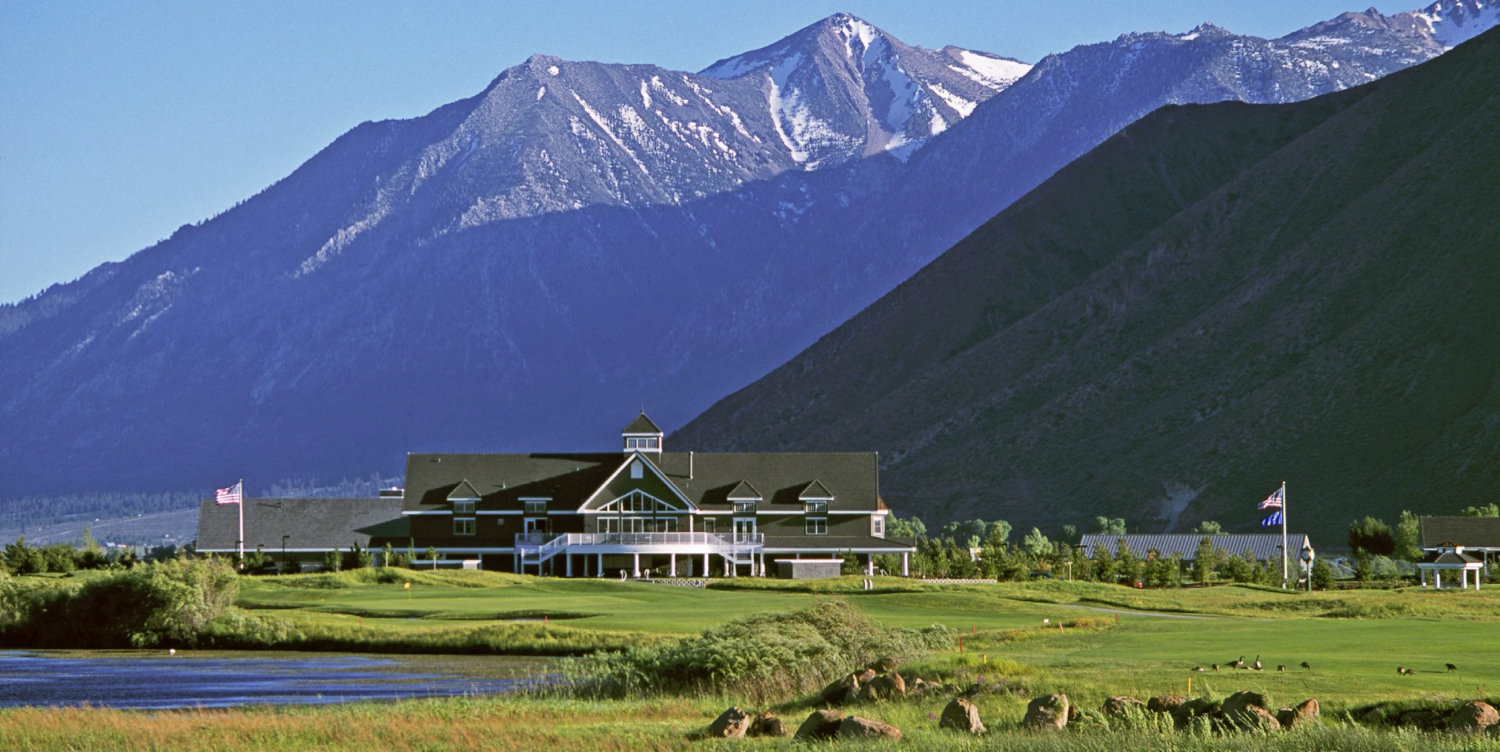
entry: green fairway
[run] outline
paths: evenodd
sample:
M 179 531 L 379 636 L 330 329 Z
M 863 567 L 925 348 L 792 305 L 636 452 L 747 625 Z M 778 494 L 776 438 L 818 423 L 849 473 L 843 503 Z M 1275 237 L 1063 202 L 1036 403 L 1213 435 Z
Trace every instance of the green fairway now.
M 1037 690 L 1061 689 L 1083 695 L 1185 693 L 1190 678 L 1194 689 L 1220 693 L 1249 688 L 1264 689 L 1277 697 L 1316 696 L 1338 704 L 1435 696 L 1472 696 L 1500 690 L 1500 654 L 1491 648 L 1500 625 L 1500 595 L 1483 592 L 1405 590 L 1293 593 L 1257 587 L 1139 590 L 1089 583 L 1048 582 L 992 585 L 939 585 L 877 577 L 875 591 L 863 591 L 860 577 L 812 583 L 756 580 L 726 581 L 705 589 L 603 580 L 540 578 L 489 573 L 411 572 L 381 575 L 368 572 L 244 579 L 238 604 L 253 613 L 284 619 L 311 629 L 353 629 L 388 640 L 420 639 L 424 632 L 452 636 L 514 623 L 542 628 L 575 636 L 570 645 L 588 645 L 588 634 L 610 635 L 610 645 L 628 644 L 631 634 L 657 639 L 689 635 L 752 613 L 798 609 L 829 598 L 843 599 L 887 626 L 918 628 L 940 623 L 965 640 L 964 650 L 935 658 L 927 670 L 942 674 L 1000 659 L 1026 674 Z M 1226 664 L 1243 654 L 1247 664 L 1259 656 L 1265 671 L 1230 670 Z M 1090 629 L 1057 631 L 1057 622 L 1083 618 Z M 1415 669 L 1414 676 L 1397 676 L 1397 665 Z M 1221 671 L 1192 671 L 1219 662 Z

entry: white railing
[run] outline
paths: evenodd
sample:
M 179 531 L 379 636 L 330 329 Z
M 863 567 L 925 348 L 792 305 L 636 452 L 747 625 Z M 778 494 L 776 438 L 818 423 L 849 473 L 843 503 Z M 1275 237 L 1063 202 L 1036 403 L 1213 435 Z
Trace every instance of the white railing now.
M 570 533 L 547 536 L 543 534 L 517 534 L 515 545 L 527 555 L 550 556 L 566 547 L 603 546 L 704 546 L 719 550 L 750 550 L 764 546 L 764 535 L 759 533 L 745 533 L 721 534 L 698 532 L 607 532 L 603 533 Z

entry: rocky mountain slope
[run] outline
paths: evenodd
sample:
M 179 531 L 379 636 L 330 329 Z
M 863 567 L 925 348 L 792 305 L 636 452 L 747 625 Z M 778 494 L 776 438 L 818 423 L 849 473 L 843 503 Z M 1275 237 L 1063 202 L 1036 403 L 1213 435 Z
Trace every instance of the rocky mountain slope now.
M 1276 42 L 1239 37 L 1206 27 L 1188 35 L 1134 35 L 1050 57 L 1035 67 L 967 49 L 917 49 L 850 15 L 835 15 L 763 49 L 718 62 L 700 74 L 536 56 L 500 75 L 485 91 L 416 119 L 361 124 L 258 196 L 147 249 L 0 311 L 0 495 L 196 488 L 246 475 L 252 489 L 292 475 L 325 480 L 398 469 L 404 451 L 446 449 L 573 449 L 606 446 L 621 418 L 645 403 L 666 426 L 680 425 L 713 401 L 763 375 L 901 282 L 981 221 L 1133 119 L 1167 102 L 1230 99 L 1283 101 L 1347 87 L 1442 53 L 1446 40 L 1488 21 L 1463 7 L 1432 7 L 1423 18 L 1354 14 Z
M 1500 142 L 1492 134 L 1500 109 L 1500 32 L 1492 32 L 1424 65 L 1357 88 L 1288 106 L 1229 104 L 1166 108 L 1131 126 L 1053 177 L 884 298 L 758 383 L 724 400 L 668 439 L 675 444 L 717 449 L 838 447 L 882 450 L 883 492 L 896 511 L 938 519 L 975 516 L 1008 518 L 1019 527 L 1084 524 L 1096 514 L 1122 515 L 1142 530 L 1181 530 L 1210 517 L 1233 529 L 1255 529 L 1257 501 L 1286 480 L 1293 527 L 1336 543 L 1350 518 L 1410 509 L 1439 513 L 1500 494 L 1500 244 Z

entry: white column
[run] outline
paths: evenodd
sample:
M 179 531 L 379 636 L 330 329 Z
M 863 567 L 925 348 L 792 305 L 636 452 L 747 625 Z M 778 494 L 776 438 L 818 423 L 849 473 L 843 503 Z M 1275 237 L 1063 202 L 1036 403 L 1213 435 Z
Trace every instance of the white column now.
M 866 554 L 866 564 L 865 573 L 867 577 L 874 577 L 873 553 Z
M 675 578 L 677 575 L 677 569 L 676 562 L 677 564 L 676 553 L 669 554 L 669 575 Z
M 706 578 L 710 577 L 710 554 L 706 553 L 703 556 L 703 568 L 701 574 L 702 577 Z
M 1441 570 L 1435 568 L 1434 571 L 1435 583 L 1434 587 L 1437 589 L 1441 589 Z
M 566 561 L 566 575 L 569 579 L 573 577 L 573 555 L 569 553 L 564 554 Z
M 637 553 L 632 555 L 633 557 L 633 576 L 638 579 L 641 576 L 640 569 L 640 555 Z
M 766 573 L 765 564 L 764 553 L 758 555 L 760 576 L 763 577 L 769 576 Z
M 909 553 L 904 552 L 901 554 L 902 566 L 902 577 L 909 577 Z
M 604 565 L 604 555 L 601 553 L 597 555 L 597 576 L 602 578 L 605 574 Z

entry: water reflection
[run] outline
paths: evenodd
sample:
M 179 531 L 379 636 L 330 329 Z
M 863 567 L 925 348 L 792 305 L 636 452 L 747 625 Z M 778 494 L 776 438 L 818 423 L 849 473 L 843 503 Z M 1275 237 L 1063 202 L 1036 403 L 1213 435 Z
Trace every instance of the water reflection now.
M 0 651 L 0 706 L 96 706 L 129 709 L 213 708 L 252 704 L 323 704 L 359 701 L 505 693 L 535 683 L 541 667 L 537 662 L 496 658 L 390 657 L 212 653 L 146 654 L 136 652 Z

